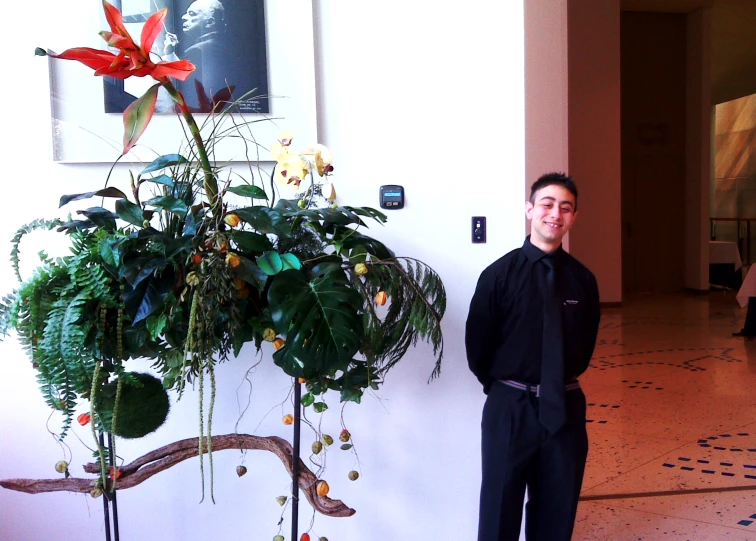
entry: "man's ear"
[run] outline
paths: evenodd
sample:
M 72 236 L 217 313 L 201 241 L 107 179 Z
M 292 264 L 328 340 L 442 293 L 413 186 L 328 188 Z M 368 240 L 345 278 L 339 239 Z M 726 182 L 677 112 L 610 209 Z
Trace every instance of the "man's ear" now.
M 210 16 L 205 19 L 205 28 L 210 30 L 212 29 L 216 26 L 216 22 L 214 16 Z
M 528 220 L 532 219 L 532 215 L 534 207 L 533 203 L 529 202 L 531 201 L 526 201 L 525 207 L 525 211 L 526 217 Z

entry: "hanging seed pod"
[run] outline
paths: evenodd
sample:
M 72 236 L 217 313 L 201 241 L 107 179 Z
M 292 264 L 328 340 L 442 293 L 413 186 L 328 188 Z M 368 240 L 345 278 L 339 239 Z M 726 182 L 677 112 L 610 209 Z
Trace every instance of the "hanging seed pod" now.
M 241 262 L 241 260 L 238 255 L 232 252 L 231 252 L 227 255 L 225 260 L 227 264 L 233 268 L 237 267 Z
M 274 535 L 273 541 L 284 541 L 284 536 L 280 535 L 276 535 L 275 537 Z
M 344 429 L 341 432 L 339 437 L 340 441 L 344 442 L 348 442 L 350 440 L 351 436 L 350 432 L 348 430 Z
M 323 448 L 323 444 L 319 441 L 315 441 L 312 445 L 312 450 L 313 454 L 319 454 Z
M 87 413 L 82 413 L 77 417 L 77 421 L 81 426 L 85 426 L 86 425 L 90 422 L 91 418 L 91 416 Z
M 387 293 L 384 291 L 379 291 L 375 296 L 374 300 L 377 305 L 382 306 L 386 304 L 387 300 Z
M 284 346 L 285 345 L 285 341 L 284 339 L 279 337 L 280 338 L 276 338 L 273 342 L 273 344 L 276 350 L 277 350 Z
M 285 505 L 287 501 L 287 497 L 282 495 L 283 496 L 278 496 L 276 499 L 279 505 L 283 506 Z
M 241 465 L 240 465 L 236 467 L 236 472 L 238 476 L 239 478 L 247 473 L 247 469 L 245 466 Z
M 224 222 L 231 227 L 234 227 L 239 224 L 241 220 L 240 219 L 237 214 L 229 213 L 224 218 Z
M 321 438 L 322 443 L 328 446 L 332 445 L 334 440 L 333 439 L 330 435 L 326 434 L 323 434 Z
M 282 421 L 285 425 L 292 425 L 294 422 L 294 416 L 291 414 L 287 414 L 283 416 Z
M 359 263 L 354 267 L 354 271 L 358 276 L 362 276 L 368 273 L 368 266 L 363 263 Z
M 359 478 L 359 474 L 358 472 L 353 470 L 348 473 L 348 476 L 349 480 L 354 481 L 358 479 Z
M 263 339 L 266 341 L 273 342 L 276 338 L 276 333 L 274 329 L 270 328 L 266 328 L 263 332 Z
M 310 535 L 307 533 L 303 533 L 300 538 L 300 541 L 310 541 Z
M 94 487 L 90 492 L 90 496 L 95 499 L 99 497 L 103 494 L 103 490 L 98 487 Z
M 316 489 L 317 494 L 322 497 L 327 495 L 329 492 L 330 488 L 327 482 L 323 480 L 321 480 L 317 482 Z
M 55 465 L 55 469 L 57 472 L 62 474 L 67 472 L 69 464 L 65 461 L 58 461 Z

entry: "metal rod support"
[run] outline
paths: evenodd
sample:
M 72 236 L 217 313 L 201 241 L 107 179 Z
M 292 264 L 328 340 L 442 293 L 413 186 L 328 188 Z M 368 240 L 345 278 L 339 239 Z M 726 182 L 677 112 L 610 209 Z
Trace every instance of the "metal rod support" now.
M 299 492 L 298 480 L 299 474 L 300 440 L 301 416 L 301 385 L 296 377 L 295 379 L 294 388 L 294 412 L 292 462 L 292 488 L 291 539 L 294 541 L 298 540 L 298 514 Z

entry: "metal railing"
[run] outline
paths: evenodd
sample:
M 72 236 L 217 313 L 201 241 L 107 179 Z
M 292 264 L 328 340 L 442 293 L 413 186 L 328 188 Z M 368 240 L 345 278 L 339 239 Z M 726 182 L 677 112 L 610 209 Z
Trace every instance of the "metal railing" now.
M 723 240 L 736 242 L 744 265 L 749 265 L 751 262 L 751 243 L 752 239 L 751 230 L 751 223 L 756 222 L 756 218 L 716 218 L 710 217 L 710 240 Z M 734 235 L 725 231 L 723 226 L 728 223 L 734 223 L 735 227 Z M 718 229 L 717 225 L 721 226 Z

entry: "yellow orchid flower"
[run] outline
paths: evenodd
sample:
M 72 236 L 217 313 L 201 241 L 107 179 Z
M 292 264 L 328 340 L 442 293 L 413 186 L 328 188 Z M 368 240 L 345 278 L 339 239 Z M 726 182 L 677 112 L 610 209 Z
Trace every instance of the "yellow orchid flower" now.
M 295 132 L 291 130 L 286 130 L 280 134 L 278 140 L 282 146 L 289 146 L 292 142 L 295 136 Z
M 299 185 L 309 172 L 306 161 L 296 154 L 288 154 L 279 160 L 276 166 L 275 179 L 277 183 L 288 188 L 295 193 L 299 191 Z
M 289 153 L 288 148 L 282 145 L 280 142 L 276 141 L 271 146 L 270 152 L 273 160 L 278 161 L 285 158 Z
M 333 170 L 333 156 L 330 150 L 325 145 L 319 144 L 314 144 L 303 150 L 301 154 L 309 161 L 314 164 L 318 172 L 321 177 L 330 174 Z
M 327 182 L 322 185 L 322 194 L 329 202 L 333 202 L 336 198 L 336 191 L 334 186 L 332 182 Z

